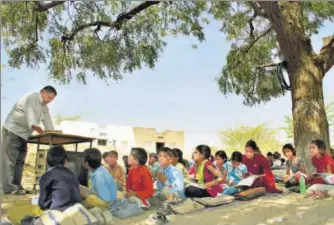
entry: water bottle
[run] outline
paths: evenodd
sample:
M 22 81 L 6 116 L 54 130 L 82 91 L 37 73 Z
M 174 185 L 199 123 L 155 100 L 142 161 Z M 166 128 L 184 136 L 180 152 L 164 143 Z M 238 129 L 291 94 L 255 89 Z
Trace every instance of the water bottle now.
M 304 196 L 306 195 L 306 186 L 305 179 L 303 175 L 301 175 L 299 179 L 299 182 L 300 194 Z

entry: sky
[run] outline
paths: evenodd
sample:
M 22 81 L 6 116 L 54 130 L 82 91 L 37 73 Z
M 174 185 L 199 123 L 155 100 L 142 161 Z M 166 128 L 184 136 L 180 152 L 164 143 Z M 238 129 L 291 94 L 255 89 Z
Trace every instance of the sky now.
M 153 127 L 160 131 L 164 129 L 185 130 L 185 151 L 199 144 L 220 145 L 220 139 L 217 135 L 217 131 L 227 128 L 232 128 L 240 124 L 254 126 L 265 122 L 271 127 L 280 127 L 284 125 L 284 115 L 291 115 L 291 101 L 289 93 L 282 97 L 265 104 L 249 107 L 243 105 L 243 99 L 233 94 L 225 96 L 221 93 L 215 80 L 224 65 L 226 56 L 230 48 L 224 34 L 219 31 L 221 24 L 215 20 L 206 29 L 206 41 L 199 45 L 197 49 L 192 48 L 193 40 L 181 36 L 166 39 L 168 44 L 154 69 L 144 69 L 135 71 L 131 74 L 126 75 L 124 79 L 118 82 L 111 81 L 107 83 L 90 75 L 87 80 L 87 85 L 79 84 L 74 79 L 70 85 L 59 85 L 48 79 L 48 73 L 46 65 L 40 65 L 39 69 L 32 69 L 24 67 L 18 70 L 6 67 L 2 69 L 1 106 L 1 123 L 3 123 L 11 108 L 16 101 L 26 93 L 38 91 L 45 85 L 53 85 L 58 91 L 58 97 L 49 106 L 52 117 L 58 114 L 69 116 L 80 114 L 85 122 L 94 122 L 104 126 L 108 124 Z M 321 29 L 318 35 L 311 37 L 314 48 L 318 53 L 322 45 L 322 37 L 332 35 L 334 28 L 334 23 L 327 23 L 325 27 Z M 324 81 L 324 91 L 325 103 L 334 101 L 334 88 L 330 88 L 334 82 L 334 69 L 326 74 Z M 7 64 L 7 55 L 1 48 L 1 64 Z

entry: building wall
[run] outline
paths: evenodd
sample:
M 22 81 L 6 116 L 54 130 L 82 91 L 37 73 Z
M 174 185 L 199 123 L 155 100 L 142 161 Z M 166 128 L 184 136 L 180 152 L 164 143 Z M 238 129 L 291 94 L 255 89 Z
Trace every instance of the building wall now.
M 57 130 L 61 130 L 65 133 L 98 138 L 93 142 L 93 146 L 99 148 L 102 152 L 109 151 L 113 149 L 117 149 L 120 155 L 128 155 L 131 148 L 134 147 L 141 147 L 147 150 L 147 153 L 156 152 L 156 143 L 161 142 L 165 144 L 165 146 L 173 148 L 176 147 L 184 151 L 184 132 L 180 131 L 166 130 L 160 133 L 157 132 L 155 128 L 135 127 L 127 126 L 109 125 L 102 128 L 97 125 L 99 124 L 79 121 L 62 121 L 56 128 Z M 90 145 L 88 144 L 78 144 L 78 150 L 82 151 Z M 66 148 L 73 151 L 75 147 L 70 145 Z
M 182 149 L 180 150 L 184 151 L 184 147 L 185 137 L 184 131 L 179 131 L 168 130 L 164 131 L 164 138 L 166 145 L 166 146 L 176 148 Z
M 156 147 L 157 133 L 155 129 L 153 128 L 135 127 L 133 127 L 134 134 L 136 142 L 137 147 L 141 147 L 145 149 L 148 153 L 151 153 L 156 152 Z
M 148 152 L 156 152 L 156 143 L 161 142 L 159 143 L 164 143 L 164 146 L 172 148 L 178 148 L 182 150 L 183 152 L 184 148 L 184 131 L 183 131 L 166 130 L 162 132 L 158 132 L 153 128 L 133 127 L 137 146 L 145 148 Z

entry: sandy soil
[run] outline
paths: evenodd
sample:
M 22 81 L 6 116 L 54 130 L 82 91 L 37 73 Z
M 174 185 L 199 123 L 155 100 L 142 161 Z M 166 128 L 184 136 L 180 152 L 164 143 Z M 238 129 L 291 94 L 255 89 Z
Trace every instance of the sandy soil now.
M 297 194 L 292 193 L 284 196 L 271 195 L 267 195 L 261 198 L 251 201 L 245 202 L 236 201 L 228 205 L 216 208 L 207 209 L 193 214 L 185 215 L 170 216 L 168 224 L 182 225 L 186 224 L 197 225 L 268 225 L 272 224 L 297 225 L 334 225 L 334 199 L 319 200 L 315 200 L 311 198 L 304 198 Z M 158 223 L 149 219 L 155 211 L 151 210 L 137 217 L 120 220 L 115 218 L 112 224 L 123 225 L 152 225 Z M 2 218 L 6 215 L 6 211 L 15 201 L 29 201 L 31 196 L 7 196 L 1 195 L 1 204 Z M 24 186 L 31 188 L 34 177 L 33 169 L 26 168 L 24 175 Z
M 315 200 L 311 198 L 304 198 L 297 194 L 290 194 L 285 196 L 267 196 L 248 202 L 243 202 L 237 201 L 231 204 L 216 208 L 207 209 L 193 214 L 178 216 L 169 216 L 169 224 L 178 225 L 188 224 L 195 225 L 205 224 L 206 225 L 267 225 L 271 224 L 298 225 L 334 225 L 334 199 L 319 200 Z M 115 219 L 114 224 L 123 225 L 130 224 L 145 225 L 156 224 L 148 218 L 151 212 L 147 212 L 146 214 L 139 217 L 122 220 Z

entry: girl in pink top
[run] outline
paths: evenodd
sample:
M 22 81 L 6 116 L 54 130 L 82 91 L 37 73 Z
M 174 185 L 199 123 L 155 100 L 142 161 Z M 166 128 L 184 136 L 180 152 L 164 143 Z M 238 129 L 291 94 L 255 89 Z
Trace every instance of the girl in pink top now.
M 211 155 L 211 149 L 206 145 L 200 145 L 195 148 L 194 154 L 194 159 L 196 166 L 194 166 L 195 178 L 200 185 L 203 186 L 203 189 L 195 186 L 190 186 L 185 189 L 185 195 L 188 197 L 195 197 L 199 198 L 208 197 L 215 197 L 222 192 L 222 186 L 220 183 L 223 179 L 221 174 L 216 170 L 214 164 L 209 160 Z

